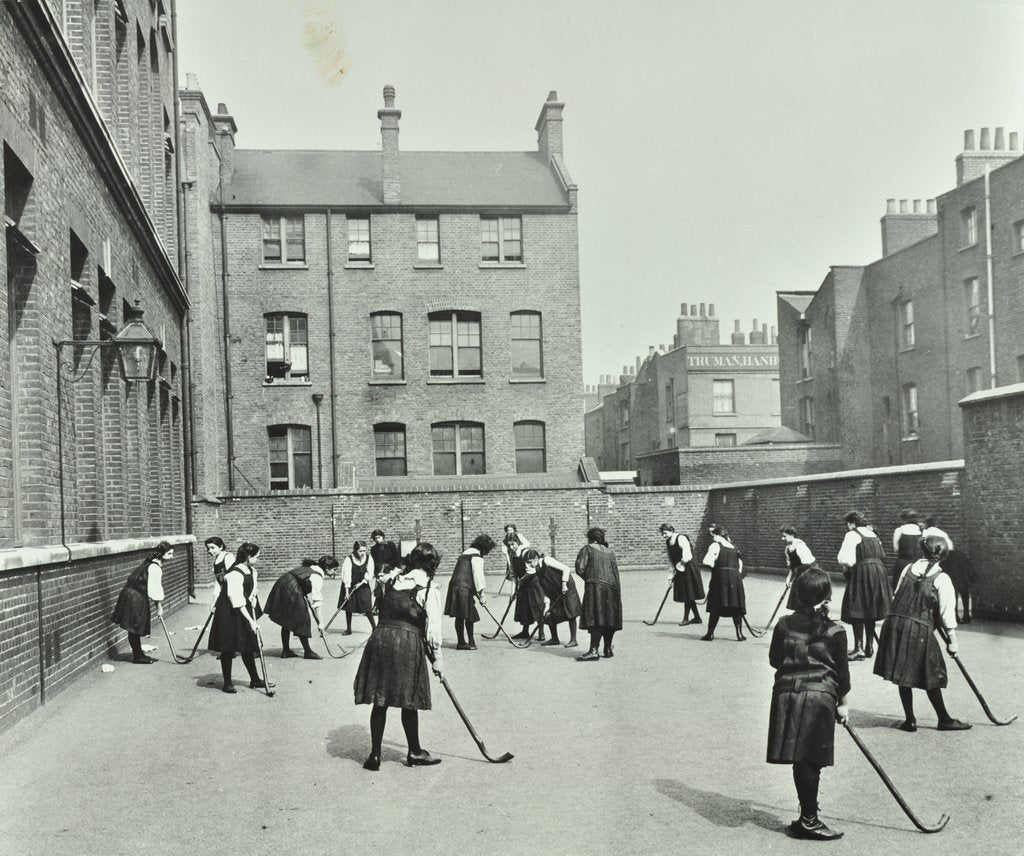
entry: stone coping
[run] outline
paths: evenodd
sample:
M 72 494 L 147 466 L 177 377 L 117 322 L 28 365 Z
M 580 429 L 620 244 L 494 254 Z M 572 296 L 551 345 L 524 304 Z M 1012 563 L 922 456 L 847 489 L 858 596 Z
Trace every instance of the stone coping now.
M 65 545 L 56 544 L 0 550 L 0 572 L 36 567 L 64 564 L 102 556 L 110 556 L 136 552 L 152 549 L 163 540 L 174 546 L 196 543 L 195 535 L 179 533 L 175 534 L 133 539 L 112 540 L 96 542 L 78 542 Z
M 995 400 L 1024 396 L 1024 383 L 1016 383 L 977 391 L 965 397 L 958 402 L 959 406 L 963 407 Z

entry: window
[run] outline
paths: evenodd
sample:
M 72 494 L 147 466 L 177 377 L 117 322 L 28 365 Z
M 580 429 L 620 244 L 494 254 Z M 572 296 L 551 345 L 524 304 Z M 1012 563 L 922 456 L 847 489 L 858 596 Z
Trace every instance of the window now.
M 404 378 L 402 331 L 402 314 L 381 312 L 370 314 L 371 324 L 372 374 L 373 379 L 391 379 L 398 380 Z
M 432 426 L 433 469 L 434 475 L 461 475 L 485 473 L 484 428 L 482 424 L 467 422 L 439 423 Z
M 982 389 L 983 385 L 982 367 L 972 367 L 967 369 L 965 373 L 966 377 L 966 394 L 970 394 Z
M 347 220 L 348 248 L 348 262 L 368 263 L 372 262 L 371 247 L 370 216 L 349 216 Z
M 813 440 L 815 431 L 814 416 L 814 400 L 812 396 L 805 396 L 800 399 L 800 415 L 801 433 Z
M 493 217 L 481 216 L 481 258 L 483 262 L 522 262 L 521 218 L 517 217 Z
M 308 357 L 308 336 L 307 319 L 305 315 L 271 314 L 266 316 L 266 382 L 272 382 L 276 380 L 309 381 Z
M 299 215 L 296 216 L 262 216 L 263 260 L 264 264 L 300 264 L 305 262 L 304 217 Z
M 980 333 L 981 323 L 981 299 L 980 284 L 978 278 L 972 278 L 965 281 L 966 329 L 965 336 L 972 336 Z
M 800 364 L 800 375 L 801 379 L 806 379 L 811 377 L 811 357 L 812 335 L 810 326 L 801 326 L 798 333 Z
M 902 427 L 904 439 L 912 439 L 917 437 L 919 428 L 918 413 L 917 388 L 915 384 L 907 384 L 902 387 Z
M 735 414 L 734 386 L 734 380 L 713 380 L 713 414 Z
M 516 473 L 544 473 L 546 469 L 545 424 L 539 421 L 521 421 L 514 423 L 515 452 L 516 458 Z
M 964 209 L 961 213 L 963 246 L 964 247 L 974 246 L 977 242 L 977 212 L 976 207 L 972 206 Z
M 715 447 L 735 447 L 737 444 L 737 435 L 734 433 L 715 433 Z
M 279 425 L 268 427 L 270 474 L 270 490 L 281 490 L 308 487 L 312 487 L 311 429 L 306 426 L 295 426 Z
M 382 423 L 374 426 L 374 438 L 376 467 L 375 471 L 377 476 L 403 476 L 407 474 L 406 457 L 405 426 L 398 423 Z
M 541 378 L 543 374 L 541 313 L 536 312 L 523 311 L 511 313 L 511 353 L 513 377 L 519 379 Z
M 1013 225 L 1013 250 L 1014 254 L 1024 252 L 1024 220 L 1018 220 Z
M 665 422 L 674 426 L 675 420 L 675 407 L 674 384 L 674 379 L 670 379 L 665 388 Z
M 630 423 L 630 410 L 628 401 L 623 400 L 619 402 L 619 421 L 620 427 L 628 427 Z
M 1024 354 L 1022 354 L 1017 356 L 1017 379 L 1019 383 L 1024 383 Z
M 909 300 L 902 302 L 899 306 L 899 324 L 900 346 L 901 350 L 905 350 L 913 348 L 915 344 L 914 313 L 913 302 Z
M 429 328 L 429 357 L 431 377 L 482 377 L 480 326 L 480 315 L 474 312 L 437 312 L 428 314 Z
M 439 222 L 437 217 L 416 217 L 417 239 L 417 257 L 420 262 L 435 263 L 440 263 L 439 248 Z

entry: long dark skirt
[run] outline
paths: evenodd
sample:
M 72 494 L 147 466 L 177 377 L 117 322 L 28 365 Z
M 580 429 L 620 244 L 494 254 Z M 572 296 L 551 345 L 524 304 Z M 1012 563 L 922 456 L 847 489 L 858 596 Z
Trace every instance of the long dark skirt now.
M 806 689 L 798 692 L 785 691 L 773 693 L 770 712 L 767 748 L 767 762 L 773 764 L 790 764 L 804 759 L 820 767 L 833 766 L 835 719 L 837 703 L 834 696 L 824 691 Z
M 874 673 L 902 687 L 926 689 L 947 687 L 948 676 L 942 651 L 930 625 L 897 615 L 890 615 L 882 625 L 873 669 Z
M 880 621 L 888 615 L 892 600 L 892 591 L 885 567 L 881 559 L 869 558 L 858 562 L 851 571 L 843 597 L 841 609 L 841 618 L 843 622 L 850 623 L 854 621 Z
M 796 590 L 796 583 L 800 576 L 806 571 L 810 569 L 821 570 L 818 564 L 814 563 L 809 565 L 801 565 L 792 571 L 792 576 L 791 585 L 785 607 L 790 610 L 795 611 L 799 609 L 801 605 Z
M 430 672 L 425 645 L 419 629 L 405 622 L 385 618 L 377 625 L 365 647 L 353 685 L 355 703 L 423 710 L 431 710 Z
M 148 596 L 135 589 L 126 586 L 121 591 L 113 613 L 110 620 L 117 625 L 128 632 L 143 636 L 151 635 L 151 616 Z
M 622 630 L 622 605 L 620 588 L 598 582 L 586 581 L 581 610 L 580 625 L 581 629 L 591 629 Z
M 941 563 L 942 570 L 946 572 L 953 584 L 955 591 L 962 596 L 969 592 L 971 584 L 977 581 L 978 577 L 973 564 L 965 553 L 955 548 Z
M 287 573 L 278 578 L 268 595 L 265 611 L 272 621 L 298 635 L 308 637 L 312 635 L 312 628 L 309 609 L 297 579 L 293 574 Z
M 544 614 L 544 593 L 536 574 L 527 574 L 520 581 L 514 612 L 514 620 L 521 624 L 529 624 L 540 620 Z
M 745 601 L 745 590 L 742 578 L 738 569 L 726 568 L 717 568 L 712 571 L 708 592 L 708 596 L 706 609 L 709 614 L 721 616 L 741 616 L 746 614 Z
M 444 614 L 459 619 L 475 622 L 479 621 L 480 617 L 476 607 L 473 589 L 466 587 L 457 587 L 449 586 L 447 590 Z
M 699 600 L 705 598 L 705 590 L 699 568 L 696 562 L 692 558 L 689 562 L 685 563 L 683 571 L 677 571 L 673 578 L 673 601 L 677 603 Z
M 580 617 L 582 610 L 580 598 L 574 582 L 570 579 L 566 593 L 562 597 L 561 592 L 551 602 L 551 610 L 550 619 L 556 623 L 561 623 Z
M 345 608 L 345 612 L 349 614 L 370 614 L 372 611 L 372 606 L 373 602 L 372 597 L 371 581 L 370 585 L 364 584 L 352 590 L 352 594 Z
M 258 641 L 247 620 L 235 609 L 231 607 L 226 595 L 222 594 L 216 605 L 208 643 L 208 650 L 221 653 L 246 653 L 257 654 L 259 650 Z

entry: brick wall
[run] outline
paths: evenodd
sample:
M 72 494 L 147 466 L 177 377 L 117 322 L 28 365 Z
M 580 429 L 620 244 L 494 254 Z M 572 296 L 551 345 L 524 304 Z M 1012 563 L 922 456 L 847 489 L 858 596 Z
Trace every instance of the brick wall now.
M 743 480 L 780 478 L 839 470 L 842 464 L 841 449 L 837 444 L 795 444 L 786 445 L 691 448 L 672 449 L 641 456 L 637 460 L 640 485 L 699 484 L 724 483 Z

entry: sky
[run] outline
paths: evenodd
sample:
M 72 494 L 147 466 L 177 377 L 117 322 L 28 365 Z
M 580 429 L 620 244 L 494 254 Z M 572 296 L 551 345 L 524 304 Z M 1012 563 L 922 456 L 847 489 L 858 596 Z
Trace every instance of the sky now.
M 952 189 L 965 129 L 1000 126 L 1024 133 L 1024 0 L 560 0 L 372 0 L 178 0 L 179 74 L 195 73 L 211 107 L 224 101 L 237 122 L 239 148 L 380 149 L 381 90 L 386 83 L 397 89 L 402 150 L 536 150 L 535 121 L 550 89 L 564 102 L 564 159 L 578 187 L 584 383 L 619 372 L 654 345 L 670 345 L 681 303 L 714 303 L 725 343 L 737 318 L 748 332 L 753 320 L 775 324 L 775 291 L 816 289 L 832 265 L 865 264 L 881 255 L 879 220 L 888 198 L 927 199 Z

